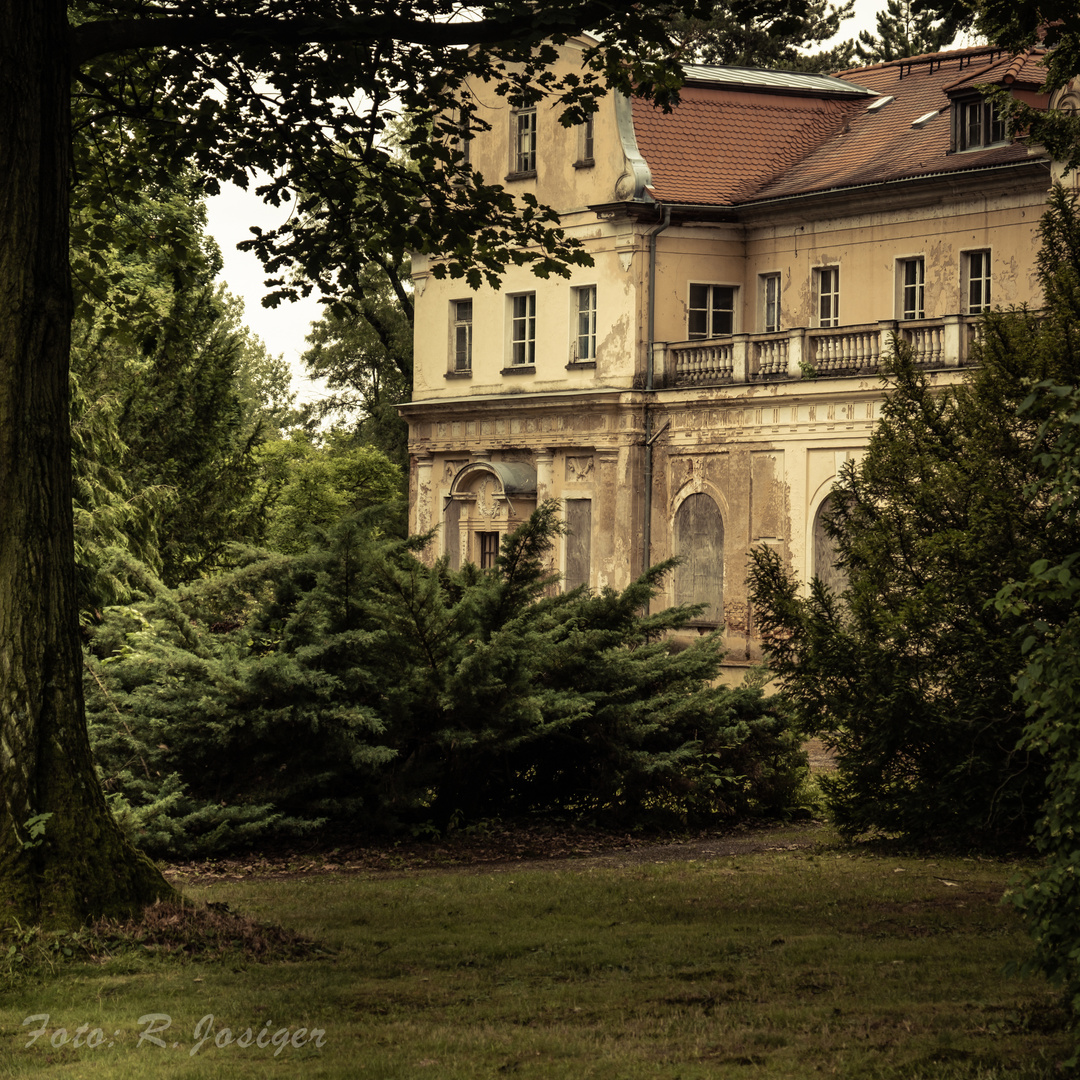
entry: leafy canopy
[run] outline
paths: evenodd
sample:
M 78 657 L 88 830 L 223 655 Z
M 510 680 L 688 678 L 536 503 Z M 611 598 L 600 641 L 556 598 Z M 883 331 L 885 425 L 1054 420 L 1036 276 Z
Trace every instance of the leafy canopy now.
M 71 36 L 81 161 L 106 161 L 109 177 L 136 190 L 160 172 L 175 174 L 189 162 L 213 193 L 223 181 L 246 187 L 257 170 L 267 177 L 256 189 L 266 202 L 282 208 L 282 226 L 253 236 L 250 244 L 274 278 L 270 303 L 315 288 L 332 297 L 374 258 L 398 266 L 410 250 L 439 256 L 434 273 L 496 283 L 508 264 L 528 264 L 542 277 L 588 261 L 582 247 L 558 229 L 555 215 L 527 194 L 518 199 L 472 170 L 459 149 L 455 106 L 462 90 L 472 79 L 492 84 L 511 106 L 546 102 L 564 125 L 582 121 L 608 87 L 648 94 L 664 106 L 675 99 L 680 78 L 667 25 L 693 4 L 613 5 L 603 0 L 561 0 L 535 7 L 493 1 L 462 11 L 445 0 L 357 4 L 338 0 L 232 0 L 209 9 L 202 0 L 75 0 Z M 597 34 L 584 53 L 581 70 L 557 79 L 549 69 L 556 43 L 587 30 Z M 401 112 L 411 117 L 398 149 L 384 134 Z

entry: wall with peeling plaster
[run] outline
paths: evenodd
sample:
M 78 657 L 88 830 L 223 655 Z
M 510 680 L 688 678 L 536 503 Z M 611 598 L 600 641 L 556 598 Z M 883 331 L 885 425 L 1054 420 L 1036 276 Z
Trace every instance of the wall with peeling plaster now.
M 873 324 L 898 318 L 897 260 L 926 258 L 926 318 L 963 314 L 962 254 L 973 249 L 991 251 L 993 304 L 1039 304 L 1034 255 L 1049 176 L 1007 183 L 957 173 L 941 183 L 895 187 L 885 198 L 869 192 L 788 200 L 784 205 L 741 211 L 739 223 L 680 218 L 663 229 L 661 207 L 630 199 L 635 166 L 618 134 L 615 101 L 608 97 L 596 117 L 594 163 L 578 167 L 580 133 L 542 113 L 536 178 L 507 182 L 510 192 L 529 191 L 563 212 L 563 228 L 586 243 L 595 265 L 575 268 L 570 279 L 537 280 L 526 268 L 511 267 L 499 291 L 433 278 L 431 260 L 416 256 L 415 400 L 401 410 L 410 423 L 410 518 L 413 529 L 441 528 L 427 557 L 478 558 L 477 532 L 508 531 L 540 500 L 575 501 L 575 520 L 591 522 L 591 534 L 577 552 L 587 551 L 590 585 L 623 587 L 651 563 L 676 555 L 676 515 L 690 494 L 709 496 L 723 520 L 723 619 L 732 670 L 761 658 L 746 586 L 747 558 L 755 544 L 774 546 L 804 581 L 829 564 L 819 512 L 843 463 L 861 457 L 880 411 L 883 382 L 874 374 L 800 380 L 797 374 L 755 382 L 675 386 L 657 348 L 656 390 L 645 392 L 649 339 L 650 234 L 657 233 L 653 341 L 684 342 L 691 282 L 738 287 L 737 334 L 763 330 L 761 274 L 780 273 L 782 328 L 815 326 L 814 269 L 840 267 L 840 324 Z M 481 86 L 480 113 L 493 127 L 472 141 L 471 160 L 487 178 L 501 178 L 509 168 L 510 110 Z M 537 334 L 534 369 L 508 372 L 509 296 L 523 291 L 536 294 Z M 470 465 L 485 462 L 523 462 L 535 471 L 535 492 L 505 499 L 489 479 L 453 485 Z M 597 288 L 597 354 L 595 364 L 573 364 L 574 287 Z M 473 300 L 473 368 L 464 378 L 453 371 L 451 303 Z M 647 432 L 652 451 L 650 546 L 645 552 Z M 552 554 L 552 569 L 566 571 L 571 548 L 561 540 Z M 955 367 L 932 371 L 930 381 L 944 387 L 962 376 Z M 572 43 L 560 49 L 564 71 L 580 63 L 580 49 Z M 675 582 L 668 581 L 658 603 L 675 603 Z M 705 619 L 690 634 L 710 629 Z

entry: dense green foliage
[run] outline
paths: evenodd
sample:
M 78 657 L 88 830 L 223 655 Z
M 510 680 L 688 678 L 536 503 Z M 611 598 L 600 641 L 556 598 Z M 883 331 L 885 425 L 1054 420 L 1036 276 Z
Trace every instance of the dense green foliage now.
M 264 442 L 254 452 L 260 475 L 257 500 L 264 509 L 266 519 L 261 533 L 263 545 L 276 552 L 297 554 L 307 549 L 315 535 L 325 533 L 343 519 L 405 496 L 403 471 L 378 450 L 365 444 L 360 434 L 334 429 L 314 437 L 302 429 L 293 429 L 286 438 Z
M 147 577 L 142 600 L 112 611 L 91 634 L 86 691 L 93 743 L 106 790 L 140 842 L 156 852 L 207 851 L 333 821 L 376 828 L 431 822 L 440 828 L 485 817 L 551 811 L 626 825 L 779 811 L 792 804 L 805 762 L 778 711 L 756 690 L 713 687 L 721 657 L 715 637 L 673 653 L 663 633 L 693 615 L 691 608 L 641 615 L 668 566 L 657 567 L 622 592 L 554 592 L 543 568 L 557 521 L 547 505 L 504 544 L 496 569 L 428 567 L 415 554 L 417 543 L 382 539 L 375 523 L 347 517 L 308 550 L 291 557 L 251 553 L 236 570 L 172 593 Z
M 997 609 L 1021 620 L 1018 642 L 1027 662 L 1017 680 L 1017 696 L 1028 718 L 1021 746 L 1049 763 L 1042 814 L 1035 828 L 1035 843 L 1044 861 L 1010 895 L 1021 911 L 1036 944 L 1031 966 L 1042 969 L 1054 980 L 1063 983 L 1078 1039 L 1071 1067 L 1080 1064 L 1080 832 L 1080 572 L 1080 485 L 1080 391 L 1074 378 L 1068 386 L 1042 381 L 1021 405 L 1021 411 L 1045 417 L 1039 431 L 1036 460 L 1042 471 L 1024 494 L 1045 515 L 1048 534 L 1073 536 L 1073 545 L 1049 544 L 1034 549 L 1041 555 L 1022 579 L 1002 589 L 997 598 Z M 1056 223 L 1042 252 L 1045 269 L 1054 268 L 1047 297 L 1056 349 L 1072 354 L 1080 353 L 1080 219 L 1075 201 L 1057 191 L 1049 211 Z
M 795 701 L 803 731 L 822 734 L 838 748 L 839 771 L 827 786 L 840 825 L 849 834 L 875 828 L 917 839 L 994 848 L 1024 844 L 1037 818 L 1048 762 L 1036 742 L 1017 747 L 1027 723 L 1025 706 L 1013 700 L 1013 680 L 1024 666 L 1015 639 L 1018 616 L 986 604 L 1008 581 L 1025 578 L 1036 551 L 1054 563 L 1080 545 L 1076 523 L 1063 518 L 1047 523 L 1043 506 L 1026 495 L 1040 473 L 1033 454 L 1046 406 L 1016 413 L 1031 384 L 1045 378 L 1074 385 L 1080 376 L 1076 313 L 1059 301 L 1060 281 L 1080 270 L 1074 211 L 1060 192 L 1043 221 L 1040 267 L 1047 308 L 1041 317 L 1022 311 L 989 314 L 983 321 L 979 365 L 955 388 L 937 389 L 899 347 L 880 421 L 862 461 L 848 466 L 837 483 L 829 527 L 849 583 L 841 597 L 814 581 L 807 597 L 775 553 L 755 552 L 751 585 L 774 668 Z
M 242 307 L 214 281 L 222 262 L 215 242 L 206 233 L 205 209 L 188 175 L 110 201 L 112 248 L 93 261 L 78 253 L 75 260 L 80 299 L 73 328 L 72 364 L 76 439 L 77 513 L 83 610 L 116 601 L 119 582 L 105 569 L 109 558 L 125 548 L 172 584 L 195 579 L 219 564 L 227 543 L 260 537 L 263 509 L 256 497 L 260 469 L 253 452 L 261 441 L 279 435 L 291 400 L 288 369 L 281 358 L 273 358 L 242 324 Z M 81 221 L 86 191 L 79 190 L 72 212 Z
M 1008 894 L 1025 918 L 1036 947 L 1029 968 L 1040 969 L 1064 987 L 1078 1037 L 1080 1028 L 1080 754 L 1080 548 L 1063 557 L 1041 558 L 1032 565 L 1028 579 L 1001 590 L 997 607 L 1024 618 L 1022 648 L 1028 662 L 1017 681 L 1018 695 L 1029 719 L 1021 745 L 1049 761 L 1045 802 L 1035 830 L 1036 847 L 1044 859 L 1040 866 Z M 1046 472 L 1043 483 L 1028 490 L 1031 498 L 1046 508 L 1048 521 L 1056 527 L 1061 518 L 1068 519 L 1071 531 L 1080 532 L 1077 516 L 1080 509 L 1080 389 L 1041 383 L 1025 404 L 1030 409 L 1041 397 L 1053 410 L 1052 419 L 1044 424 L 1039 460 Z M 1070 1066 L 1080 1065 L 1080 1040 Z
M 314 324 L 308 339 L 310 346 L 302 358 L 310 377 L 323 380 L 330 394 L 305 408 L 309 419 L 325 421 L 329 418 L 355 424 L 358 435 L 366 442 L 379 449 L 404 469 L 408 463 L 408 427 L 395 407 L 410 398 L 412 386 L 413 310 L 411 293 L 403 283 L 408 280 L 408 261 L 394 268 L 372 263 L 350 285 L 351 310 L 332 310 Z

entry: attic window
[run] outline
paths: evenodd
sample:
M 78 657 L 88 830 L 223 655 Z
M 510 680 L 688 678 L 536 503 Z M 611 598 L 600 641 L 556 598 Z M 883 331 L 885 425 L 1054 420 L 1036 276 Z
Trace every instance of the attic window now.
M 955 102 L 954 110 L 955 117 L 954 144 L 958 151 L 978 149 L 1006 142 L 1006 128 L 1005 121 L 994 103 L 979 98 Z
M 939 115 L 938 111 L 936 110 L 925 114 L 912 122 L 911 127 L 914 128 L 922 128 Z
M 866 113 L 874 113 L 882 109 L 891 102 L 895 100 L 895 96 L 887 96 L 879 99 L 867 106 Z

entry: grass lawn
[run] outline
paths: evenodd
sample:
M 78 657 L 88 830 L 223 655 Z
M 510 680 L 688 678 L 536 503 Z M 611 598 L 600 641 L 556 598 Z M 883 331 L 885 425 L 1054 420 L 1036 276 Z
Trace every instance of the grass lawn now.
M 213 883 L 187 889 L 189 895 L 301 930 L 333 952 L 289 963 L 258 964 L 238 958 L 203 963 L 132 951 L 98 964 L 69 962 L 31 976 L 15 975 L 0 988 L 0 1077 L 149 1078 L 162 1077 L 520 1078 L 562 1080 L 656 1078 L 979 1078 L 1055 1076 L 1066 1045 L 1056 995 L 1040 980 L 1004 976 L 1005 965 L 1025 958 L 1027 941 L 1015 915 L 998 901 L 1015 866 L 991 861 L 890 856 L 823 844 L 815 848 L 611 868 L 554 862 L 544 868 L 323 875 Z

